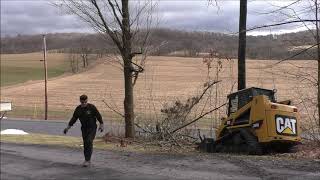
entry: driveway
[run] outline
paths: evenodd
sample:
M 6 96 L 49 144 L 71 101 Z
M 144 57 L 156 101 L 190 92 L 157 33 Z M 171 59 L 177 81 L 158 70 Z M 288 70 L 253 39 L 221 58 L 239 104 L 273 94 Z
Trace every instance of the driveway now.
M 33 179 L 31 180 L 59 179 L 137 179 L 141 180 L 146 179 L 150 180 L 157 179 L 201 179 L 205 180 L 216 179 L 241 179 L 245 180 L 254 179 L 312 179 L 316 180 L 320 179 L 320 163 L 312 160 L 298 160 L 279 158 L 275 158 L 271 156 L 247 156 L 220 154 L 193 154 L 187 155 L 143 153 L 112 151 L 95 150 L 92 158 L 93 166 L 86 168 L 80 167 L 83 160 L 82 150 L 79 148 L 72 148 L 38 145 L 26 145 L 5 143 L 1 143 L 1 179 Z

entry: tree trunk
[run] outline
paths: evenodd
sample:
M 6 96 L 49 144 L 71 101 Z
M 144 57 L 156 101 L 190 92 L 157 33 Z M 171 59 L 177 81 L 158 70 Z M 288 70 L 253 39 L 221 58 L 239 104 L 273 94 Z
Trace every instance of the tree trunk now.
M 79 62 L 78 55 L 75 54 L 76 60 L 75 58 L 76 66 L 76 72 L 79 72 Z
M 88 54 L 86 54 L 85 59 L 86 67 L 88 67 Z
M 87 67 L 86 66 L 86 60 L 84 56 L 85 55 L 81 55 L 83 63 L 83 68 Z
M 247 9 L 247 0 L 240 0 L 240 10 L 239 29 L 239 38 L 238 57 L 238 90 L 245 89 L 246 87 L 246 66 L 245 62 L 246 52 L 246 29 Z
M 132 73 L 132 68 L 133 70 L 132 63 L 132 46 L 131 48 L 132 42 L 132 36 L 130 30 L 130 26 L 129 5 L 128 0 L 122 0 L 122 35 L 123 47 L 122 52 L 121 52 L 124 63 L 124 69 L 125 91 L 124 108 L 125 118 L 125 137 L 134 138 L 135 134 L 134 119 L 134 101 L 133 94 Z
M 125 137 L 133 138 L 135 136 L 134 119 L 134 106 L 133 89 L 132 80 L 131 63 L 126 63 L 124 70 L 125 91 L 124 107 L 125 117 Z M 125 60 L 128 62 L 129 62 L 129 60 Z

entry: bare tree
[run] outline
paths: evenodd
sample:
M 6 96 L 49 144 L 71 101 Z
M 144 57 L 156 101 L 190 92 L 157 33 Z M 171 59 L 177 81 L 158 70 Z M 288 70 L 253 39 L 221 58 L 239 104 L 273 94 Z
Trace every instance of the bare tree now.
M 79 58 L 78 54 L 75 49 L 71 48 L 68 53 L 67 56 L 68 60 L 70 63 L 70 68 L 72 73 L 77 73 L 79 70 Z
M 318 121 L 318 128 L 320 128 L 320 88 L 319 84 L 320 76 L 320 55 L 319 26 L 319 22 L 318 15 L 319 9 L 318 7 L 319 5 L 317 0 L 309 0 L 309 6 L 303 8 L 303 13 L 299 12 L 294 8 L 290 6 L 303 1 L 299 0 L 298 0 L 284 7 L 281 7 L 281 8 L 277 10 L 280 11 L 284 9 L 292 13 L 281 13 L 284 15 L 288 17 L 293 18 L 293 20 L 291 19 L 291 22 L 300 21 L 303 23 L 304 27 L 306 27 L 313 36 L 315 40 L 315 45 L 309 47 L 301 51 L 303 53 L 308 53 L 306 52 L 314 47 L 317 47 L 316 56 L 316 60 L 318 65 L 317 78 L 317 83 L 316 81 L 315 85 L 317 88 L 317 101 Z M 298 76 L 300 80 L 301 78 L 306 79 L 312 78 L 311 83 L 314 79 L 313 75 L 308 74 L 304 74 L 300 73 L 296 75 Z M 308 20 L 304 20 L 299 16 L 304 16 L 304 13 L 310 14 L 314 14 L 314 19 Z M 310 22 L 314 23 L 315 28 L 315 32 L 314 34 L 314 30 L 310 29 L 310 24 L 306 24 L 306 22 Z
M 155 3 L 150 0 L 142 1 L 116 0 L 63 0 L 56 5 L 70 13 L 77 16 L 82 20 L 90 25 L 93 29 L 102 34 L 105 39 L 111 38 L 118 50 L 122 61 L 120 62 L 123 70 L 125 95 L 124 100 L 125 137 L 133 138 L 135 136 L 134 119 L 135 118 L 134 111 L 134 103 L 133 88 L 139 73 L 143 72 L 144 60 L 138 62 L 134 62 L 134 57 L 138 54 L 145 54 L 147 50 L 146 46 L 150 35 L 149 31 L 141 32 L 141 27 L 148 30 L 151 25 L 152 12 L 155 7 Z
M 279 61 L 271 66 L 272 67 L 297 56 L 304 53 L 308 54 L 317 61 L 318 68 L 316 73 L 312 73 L 312 69 L 305 71 L 301 72 L 300 70 L 294 74 L 291 75 L 302 81 L 307 81 L 317 90 L 316 97 L 310 98 L 308 104 L 306 99 L 302 99 L 300 104 L 305 104 L 312 105 L 316 109 L 318 113 L 311 113 L 312 115 L 309 114 L 308 110 L 306 105 L 304 106 L 307 112 L 310 119 L 314 118 L 313 122 L 317 122 L 318 126 L 318 134 L 320 131 L 320 88 L 319 84 L 320 80 L 320 51 L 319 28 L 319 17 L 318 19 L 319 7 L 318 0 L 309 0 L 307 1 L 297 0 L 285 6 L 279 7 L 272 11 L 263 14 L 278 14 L 283 17 L 283 22 L 279 22 L 274 24 L 268 25 L 264 25 L 247 29 L 249 31 L 262 28 L 278 26 L 294 23 L 299 23 L 309 31 L 314 38 L 314 44 L 298 52 L 297 53 Z M 310 50 L 314 49 L 316 48 L 315 54 L 309 53 Z M 311 19 L 304 19 L 304 17 L 311 17 Z M 316 99 L 317 103 L 314 103 L 313 99 Z M 302 67 L 295 67 L 300 69 Z M 317 115 L 318 117 L 314 116 Z M 314 75 L 317 74 L 317 76 Z
M 85 68 L 89 65 L 88 58 L 89 54 L 91 53 L 91 49 L 89 48 L 87 43 L 84 37 L 83 37 L 81 38 L 80 39 L 80 44 L 79 53 L 81 57 L 82 61 L 82 65 L 84 69 Z

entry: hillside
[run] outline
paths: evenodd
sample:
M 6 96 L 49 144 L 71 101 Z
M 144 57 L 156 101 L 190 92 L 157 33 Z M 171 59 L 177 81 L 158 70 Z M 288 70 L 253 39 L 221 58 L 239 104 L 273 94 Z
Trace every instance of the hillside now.
M 237 57 L 238 38 L 237 35 L 232 35 L 210 32 L 190 32 L 166 29 L 153 29 L 150 41 L 150 45 L 153 47 L 158 47 L 152 53 L 152 55 L 163 56 L 167 55 L 195 57 L 202 53 L 207 53 L 211 50 L 232 58 Z M 308 31 L 293 33 L 279 35 L 259 36 L 247 36 L 247 57 L 251 59 L 281 59 L 289 57 L 309 46 L 315 44 L 312 34 Z M 106 39 L 97 34 L 65 33 L 47 34 L 47 44 L 49 50 L 58 50 L 58 52 L 65 52 L 71 49 L 80 48 L 85 46 L 95 53 L 108 53 L 116 51 L 113 44 L 109 39 Z M 40 51 L 42 47 L 42 35 L 20 35 L 13 37 L 3 37 L 1 40 L 1 53 L 27 53 Z M 314 59 L 314 48 L 305 53 L 302 54 L 292 59 Z M 163 43 L 165 45 L 158 46 Z
M 1 84 L 0 82 L 1 87 L 25 82 L 29 81 L 40 80 L 44 78 L 44 71 L 43 62 L 39 61 L 43 59 L 43 53 L 30 53 L 26 54 L 0 54 L 1 62 Z M 67 55 L 60 53 L 58 54 L 48 53 L 47 57 L 48 61 L 47 65 L 48 69 L 48 77 L 51 78 L 59 76 L 69 71 L 70 67 L 69 68 L 69 63 L 66 59 Z
M 179 99 L 183 101 L 199 93 L 207 79 L 207 68 L 200 58 L 165 57 L 159 56 L 149 56 L 146 65 L 146 71 L 139 78 L 135 88 L 135 108 L 137 115 L 137 121 L 149 120 L 154 122 L 157 118 L 161 116 L 160 109 L 164 107 L 166 103 L 170 104 Z M 120 111 L 123 104 L 123 99 L 124 95 L 122 71 L 116 68 L 106 59 L 105 63 L 99 65 L 82 73 L 49 80 L 48 84 L 49 92 L 49 117 L 52 119 L 64 119 L 70 116 L 74 107 L 78 104 L 78 97 L 82 94 L 87 94 L 92 102 L 100 109 L 104 116 L 109 121 L 121 118 L 106 107 L 102 100 L 108 102 L 110 106 Z M 315 63 L 311 63 L 307 61 L 298 61 L 284 62 L 273 68 L 265 68 L 275 63 L 273 61 L 267 60 L 248 60 L 247 72 L 248 74 L 248 87 L 253 86 L 265 88 L 274 88 L 278 89 L 278 100 L 292 99 L 294 104 L 298 105 L 300 98 L 314 94 L 312 87 L 308 86 L 308 82 L 301 82 L 294 76 L 287 73 L 288 71 L 292 73 L 306 70 L 311 71 Z M 15 111 L 10 112 L 7 116 L 14 117 L 28 117 L 37 119 L 43 117 L 43 82 L 36 82 L 19 86 L 9 87 L 5 87 L 0 90 L 4 101 L 11 101 L 15 107 Z M 217 104 L 223 104 L 226 100 L 226 95 L 232 90 L 232 86 L 236 81 L 236 72 L 237 62 L 233 61 L 223 61 L 222 68 L 219 76 L 222 81 L 219 85 Z M 213 122 L 203 118 L 199 124 L 208 126 L 211 123 L 218 123 L 221 121 Z M 226 113 L 225 109 L 221 109 L 218 116 L 222 116 Z M 207 105 L 207 109 L 215 104 L 214 100 Z M 305 112 L 302 107 L 300 107 L 302 116 L 305 116 Z M 212 79 L 216 73 L 213 68 L 211 73 Z M 216 93 L 213 89 L 212 94 Z M 303 69 L 297 68 L 301 66 Z

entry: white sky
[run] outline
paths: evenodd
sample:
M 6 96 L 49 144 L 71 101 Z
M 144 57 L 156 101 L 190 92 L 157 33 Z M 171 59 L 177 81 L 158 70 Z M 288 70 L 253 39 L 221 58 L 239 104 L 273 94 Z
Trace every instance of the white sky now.
M 238 31 L 239 11 L 239 0 L 235 1 L 229 0 L 218 0 L 218 7 L 214 4 L 209 6 L 207 0 L 158 0 L 157 11 L 155 13 L 160 20 L 158 27 L 170 28 L 175 29 L 191 31 L 208 31 L 228 33 L 234 33 Z M 57 8 L 52 6 L 49 1 L 43 0 L 1 0 L 1 35 L 31 34 L 61 32 L 93 32 L 89 26 L 80 21 L 75 16 L 63 14 Z M 261 13 L 269 12 L 281 6 L 290 4 L 295 1 L 284 0 L 278 1 L 248 0 L 248 7 L 247 28 L 280 22 L 287 18 L 280 13 L 266 15 Z M 263 35 L 271 33 L 277 33 L 294 32 L 307 29 L 301 24 L 293 24 L 289 25 L 265 29 L 248 33 L 252 35 Z M 309 1 L 305 0 L 292 6 L 292 8 L 298 11 L 309 6 Z M 304 13 L 299 15 L 306 19 L 310 19 L 313 14 Z M 286 13 L 292 13 L 289 9 Z

